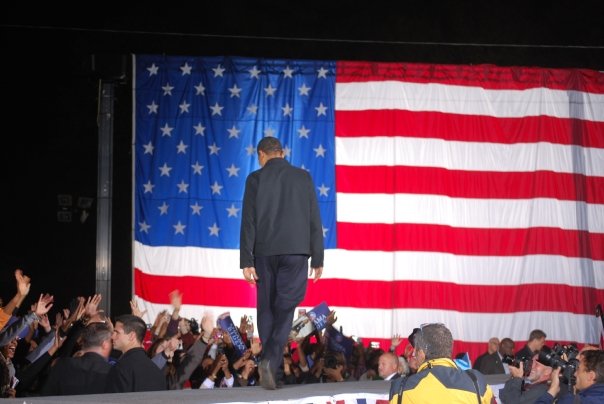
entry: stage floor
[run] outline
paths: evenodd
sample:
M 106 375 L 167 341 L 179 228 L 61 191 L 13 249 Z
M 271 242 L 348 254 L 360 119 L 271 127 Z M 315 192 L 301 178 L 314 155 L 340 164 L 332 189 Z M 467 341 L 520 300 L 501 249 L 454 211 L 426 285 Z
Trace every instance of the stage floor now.
M 291 385 L 275 390 L 266 390 L 260 387 L 243 387 L 227 389 L 197 390 L 163 391 L 154 392 L 68 396 L 29 397 L 6 400 L 2 399 L 3 404 L 12 402 L 21 404 L 38 403 L 60 404 L 67 403 L 95 403 L 102 404 L 125 403 L 155 404 L 176 403 L 269 403 L 273 404 L 282 403 L 320 403 L 324 404 L 339 401 L 350 403 L 356 402 L 356 399 L 365 399 L 367 403 L 379 401 L 387 402 L 390 382 L 382 381 L 364 381 L 362 382 L 328 383 L 320 384 Z M 510 376 L 499 375 L 495 377 L 489 375 L 486 380 L 494 387 L 500 384 Z

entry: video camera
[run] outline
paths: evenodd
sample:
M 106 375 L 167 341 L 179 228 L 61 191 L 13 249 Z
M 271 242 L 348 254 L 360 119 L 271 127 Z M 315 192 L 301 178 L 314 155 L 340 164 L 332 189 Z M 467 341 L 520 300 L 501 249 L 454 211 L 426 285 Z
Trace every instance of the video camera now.
M 514 367 L 519 368 L 522 362 L 523 368 L 523 374 L 526 378 L 530 373 L 532 365 L 532 358 L 525 356 L 517 359 L 512 355 L 503 355 L 502 362 Z
M 541 351 L 538 357 L 538 361 L 544 365 L 554 368 L 560 368 L 560 377 L 561 381 L 567 384 L 574 384 L 575 380 L 574 375 L 575 371 L 579 365 L 579 361 L 577 358 L 579 351 L 577 347 L 573 345 L 568 345 L 562 346 L 558 344 L 555 344 L 551 351 Z

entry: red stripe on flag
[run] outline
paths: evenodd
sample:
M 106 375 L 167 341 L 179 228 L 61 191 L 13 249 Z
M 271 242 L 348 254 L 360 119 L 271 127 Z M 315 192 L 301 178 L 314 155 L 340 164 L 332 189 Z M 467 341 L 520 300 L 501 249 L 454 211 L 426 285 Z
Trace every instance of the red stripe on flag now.
M 551 89 L 585 91 L 603 94 L 604 89 L 601 83 L 601 75 L 598 71 L 583 69 L 548 69 L 524 67 L 500 67 L 492 65 L 443 65 L 383 62 L 383 63 L 347 61 L 337 63 L 336 82 L 340 83 L 396 80 L 414 83 L 432 83 L 482 87 L 486 89 L 513 90 L 521 90 L 544 87 Z
M 455 228 L 443 225 L 423 224 L 370 224 L 337 222 L 338 247 L 346 250 L 379 251 L 427 251 L 444 252 L 459 255 L 492 256 L 520 256 L 536 254 L 549 254 L 570 257 L 583 257 L 595 260 L 604 260 L 604 234 L 582 231 L 535 227 L 524 229 L 501 229 Z
M 169 293 L 178 288 L 183 294 L 183 304 L 203 305 L 233 307 L 256 307 L 256 298 L 255 289 L 251 288 L 243 279 L 239 280 L 188 276 L 158 276 L 144 273 L 139 268 L 135 268 L 134 275 L 134 282 L 135 294 L 150 302 L 169 304 Z
M 354 137 L 393 136 L 438 139 L 453 141 L 483 142 L 507 144 L 544 142 L 567 145 L 577 145 L 587 147 L 604 147 L 604 122 L 597 122 L 568 118 L 562 118 L 543 116 L 529 116 L 518 118 L 508 118 L 435 112 L 420 112 L 404 110 L 376 110 L 346 111 L 338 110 L 336 114 L 336 137 Z
M 463 285 L 441 282 L 417 281 L 383 281 L 332 279 L 321 279 L 317 284 L 309 280 L 306 296 L 301 305 L 313 307 L 325 301 L 331 306 L 380 309 L 418 308 L 485 313 L 494 312 L 507 313 L 527 311 L 548 311 L 571 312 L 581 314 L 591 314 L 597 302 L 604 300 L 604 290 L 555 284 L 503 285 Z M 159 276 L 146 274 L 137 269 L 135 273 L 135 293 L 146 301 L 157 303 L 169 304 L 168 294 L 176 288 L 183 292 L 183 303 L 204 306 L 209 305 L 231 307 L 255 307 L 255 290 L 242 280 L 196 277 Z M 547 300 L 541 297 L 549 296 Z
M 379 193 L 392 194 L 397 193 L 443 195 L 452 197 L 471 198 L 515 199 L 548 198 L 563 200 L 577 200 L 597 204 L 604 204 L 604 177 L 594 177 L 575 174 L 557 173 L 546 171 L 528 172 L 498 172 L 449 170 L 441 168 L 401 166 L 336 166 L 337 189 L 339 193 L 360 193 L 364 194 Z

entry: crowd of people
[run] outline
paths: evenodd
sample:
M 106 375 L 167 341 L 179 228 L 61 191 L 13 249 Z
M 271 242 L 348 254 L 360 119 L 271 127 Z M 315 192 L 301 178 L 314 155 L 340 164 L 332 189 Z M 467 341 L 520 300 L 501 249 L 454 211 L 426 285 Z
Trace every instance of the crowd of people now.
M 235 331 L 222 329 L 208 312 L 200 321 L 181 317 L 182 294 L 176 290 L 170 295 L 171 311 L 160 312 L 151 326 L 147 325 L 135 300 L 131 300 L 131 312 L 111 319 L 99 307 L 103 296 L 77 297 L 68 308 L 55 308 L 54 323 L 49 320 L 49 311 L 54 307 L 52 295 L 41 295 L 28 308 L 22 306 L 28 296 L 31 280 L 18 269 L 15 273 L 17 294 L 0 310 L 0 388 L 3 397 L 17 397 L 192 389 L 234 388 L 261 385 L 262 372 L 258 370 L 262 355 L 262 343 L 254 334 L 253 325 L 244 315 Z M 494 403 L 495 395 L 483 374 L 509 374 L 509 379 L 498 395 L 503 403 L 573 403 L 604 403 L 604 351 L 586 345 L 576 352 L 569 348 L 564 351 L 572 357 L 558 356 L 557 348 L 547 348 L 545 332 L 534 330 L 523 348 L 515 352 L 512 339 L 490 340 L 486 353 L 474 361 L 474 369 L 462 371 L 452 358 L 453 336 L 444 324 L 425 324 L 413 330 L 404 349 L 399 345 L 405 340 L 398 335 L 392 336 L 390 349 L 367 347 L 349 338 L 352 344 L 334 343 L 337 317 L 333 311 L 328 318 L 326 328 L 297 340 L 290 340 L 283 349 L 283 363 L 275 375 L 275 387 L 292 384 L 335 383 L 362 380 L 383 380 L 393 403 L 443 402 Z M 234 340 L 243 341 L 243 350 Z

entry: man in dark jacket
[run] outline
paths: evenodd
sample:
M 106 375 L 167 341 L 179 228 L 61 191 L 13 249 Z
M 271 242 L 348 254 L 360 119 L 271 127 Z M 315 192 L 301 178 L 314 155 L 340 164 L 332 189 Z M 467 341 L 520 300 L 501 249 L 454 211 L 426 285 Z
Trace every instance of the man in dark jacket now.
M 81 336 L 82 345 L 78 357 L 61 357 L 52 368 L 48 378 L 42 390 L 42 395 L 74 395 L 103 393 L 105 389 L 106 379 L 111 367 L 108 361 L 112 348 L 112 330 L 110 326 L 104 323 L 92 323 L 83 329 Z
M 133 315 L 123 315 L 117 318 L 113 334 L 113 340 L 114 348 L 122 352 L 122 355 L 117 363 L 110 371 L 108 375 L 105 391 L 110 393 L 166 390 L 167 386 L 166 378 L 162 372 L 148 357 L 142 345 L 146 330 L 146 325 L 142 319 Z
M 276 372 L 282 365 L 284 348 L 292 325 L 295 307 L 305 298 L 309 256 L 315 282 L 322 276 L 324 250 L 322 226 L 314 184 L 308 172 L 290 165 L 284 158 L 284 152 L 278 139 L 266 136 L 258 143 L 257 150 L 261 169 L 250 174 L 246 181 L 243 204 L 240 243 L 240 267 L 247 282 L 257 287 L 257 318 L 259 335 L 263 345 L 262 358 L 259 368 L 261 386 L 270 389 L 276 388 Z
M 575 372 L 576 383 L 574 388 L 578 391 L 576 395 L 568 394 L 559 398 L 557 404 L 572 404 L 576 403 L 587 404 L 599 404 L 604 403 L 604 350 L 588 350 L 583 352 L 579 356 L 579 365 Z M 552 373 L 550 387 L 534 404 L 551 404 L 560 391 L 560 378 L 559 380 L 560 367 Z

